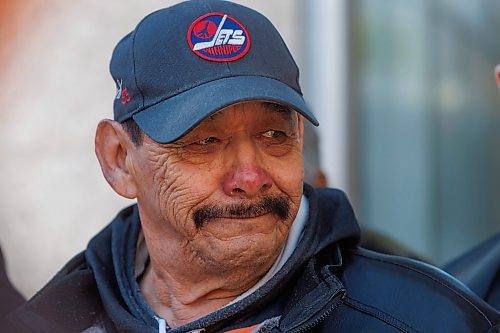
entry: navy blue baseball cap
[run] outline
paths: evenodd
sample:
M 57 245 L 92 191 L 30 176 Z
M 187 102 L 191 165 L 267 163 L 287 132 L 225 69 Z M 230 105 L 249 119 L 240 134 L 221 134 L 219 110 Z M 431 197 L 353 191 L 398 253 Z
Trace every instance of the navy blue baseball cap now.
M 115 48 L 110 65 L 110 70 L 117 87 L 114 105 L 114 119 L 120 123 L 132 118 L 150 138 L 160 143 L 173 142 L 187 133 L 207 117 L 228 106 L 245 101 L 265 101 L 278 103 L 297 111 L 317 127 L 318 122 L 304 101 L 298 81 L 299 73 L 297 66 L 279 33 L 268 19 L 256 11 L 228 1 L 214 0 L 191 0 L 157 11 L 145 17 L 134 30 L 124 37 Z

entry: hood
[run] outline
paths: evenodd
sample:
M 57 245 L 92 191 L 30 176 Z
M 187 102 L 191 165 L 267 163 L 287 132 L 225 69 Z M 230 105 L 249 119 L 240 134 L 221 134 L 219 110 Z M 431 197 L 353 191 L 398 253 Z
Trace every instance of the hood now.
M 152 312 L 147 312 L 150 307 L 139 303 L 142 299 L 138 285 L 135 280 L 134 267 L 137 238 L 140 230 L 140 222 L 137 205 L 133 205 L 122 210 L 107 228 L 94 237 L 90 242 L 85 252 L 87 263 L 93 270 L 97 287 L 106 313 L 116 327 L 117 332 L 157 332 L 158 324 Z

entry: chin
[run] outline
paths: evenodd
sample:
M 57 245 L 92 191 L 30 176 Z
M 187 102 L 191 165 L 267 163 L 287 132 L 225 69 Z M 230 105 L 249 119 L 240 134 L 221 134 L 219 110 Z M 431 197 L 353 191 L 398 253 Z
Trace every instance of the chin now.
M 203 262 L 207 265 L 206 269 L 220 274 L 230 272 L 236 272 L 250 269 L 255 271 L 255 273 L 265 273 L 274 263 L 280 252 L 284 244 L 285 238 L 262 234 L 260 235 L 234 237 L 232 240 L 212 240 L 208 242 L 209 246 L 209 250 L 197 252 L 201 255 L 205 253 Z

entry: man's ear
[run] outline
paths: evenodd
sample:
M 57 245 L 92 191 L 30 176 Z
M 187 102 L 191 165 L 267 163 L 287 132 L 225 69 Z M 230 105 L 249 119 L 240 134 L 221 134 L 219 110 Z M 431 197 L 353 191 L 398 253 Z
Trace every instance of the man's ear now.
M 133 164 L 126 162 L 131 156 L 131 151 L 134 146 L 121 124 L 112 120 L 106 119 L 99 122 L 96 132 L 95 141 L 95 152 L 99 161 L 104 177 L 114 190 L 120 195 L 126 198 L 132 199 L 137 196 L 137 188 L 133 173 L 130 169 Z

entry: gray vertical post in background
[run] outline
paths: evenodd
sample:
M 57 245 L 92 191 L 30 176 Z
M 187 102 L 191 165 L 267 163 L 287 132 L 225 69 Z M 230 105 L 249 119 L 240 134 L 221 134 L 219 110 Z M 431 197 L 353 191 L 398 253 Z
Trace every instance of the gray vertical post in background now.
M 348 152 L 347 81 L 347 47 L 348 25 L 347 0 L 302 0 L 304 27 L 302 38 L 302 54 L 303 64 L 301 70 L 303 89 L 308 102 L 320 121 L 318 132 L 320 143 L 320 156 L 321 166 L 327 177 L 329 186 L 349 191 L 348 186 L 349 173 L 348 162 Z

